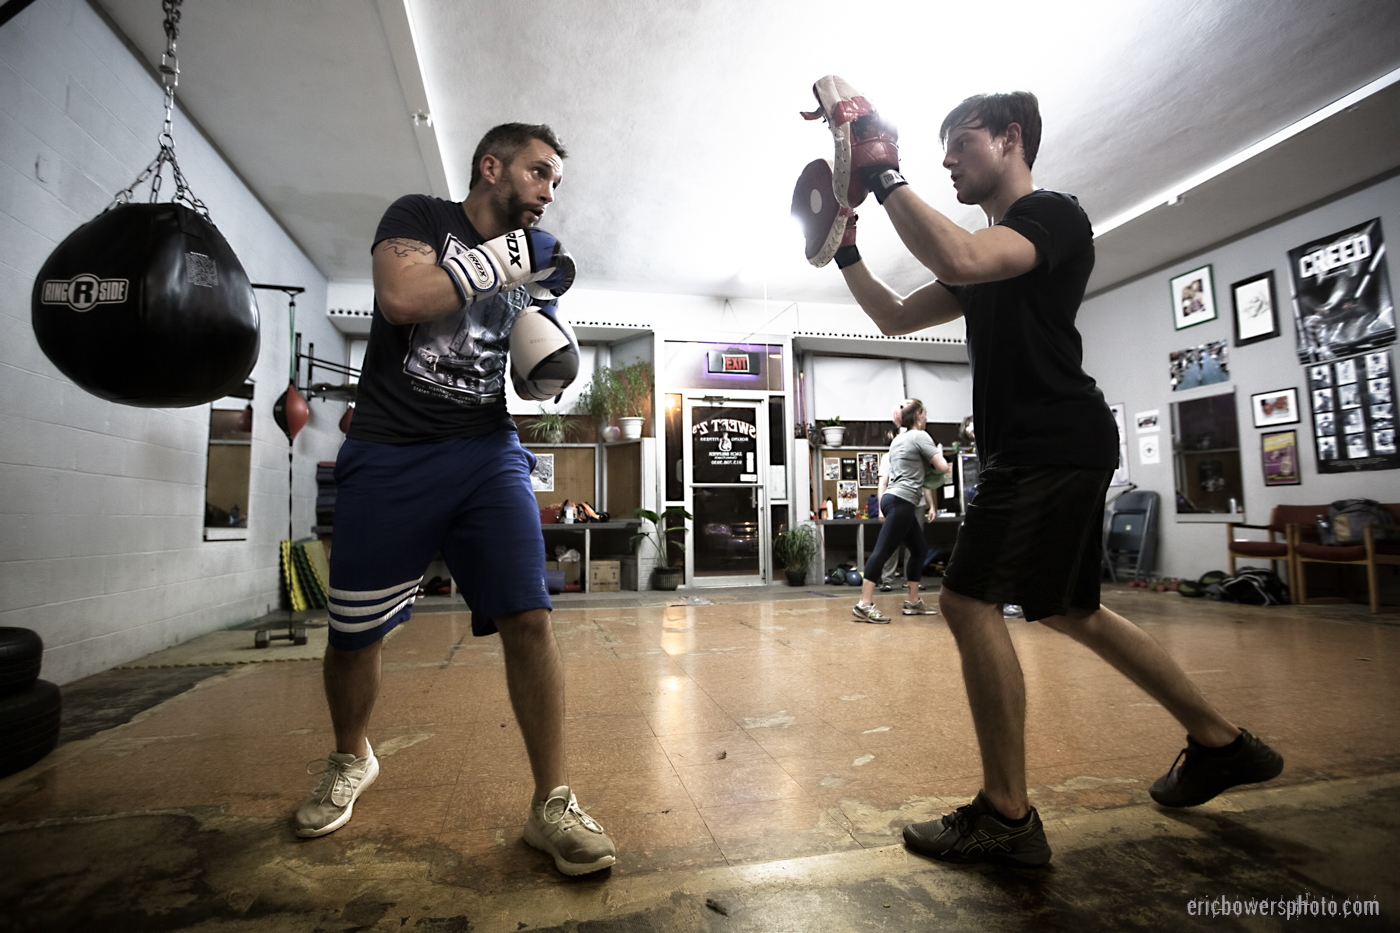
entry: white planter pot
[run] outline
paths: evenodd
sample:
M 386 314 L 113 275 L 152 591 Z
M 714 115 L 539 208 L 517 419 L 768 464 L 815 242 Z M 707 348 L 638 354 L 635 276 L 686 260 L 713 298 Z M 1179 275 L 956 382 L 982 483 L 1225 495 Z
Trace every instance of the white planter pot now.
M 844 439 L 845 430 L 844 426 L 828 426 L 822 428 L 823 441 L 825 446 L 832 447 L 841 447 Z
M 636 440 L 641 438 L 642 434 L 643 418 L 639 416 L 629 416 L 618 418 L 621 428 L 621 438 L 624 440 Z

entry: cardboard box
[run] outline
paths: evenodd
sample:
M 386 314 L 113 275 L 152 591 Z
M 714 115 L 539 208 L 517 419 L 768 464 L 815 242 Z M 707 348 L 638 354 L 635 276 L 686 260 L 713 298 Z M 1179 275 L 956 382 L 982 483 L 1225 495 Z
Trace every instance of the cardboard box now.
M 591 560 L 589 564 L 589 591 L 594 592 L 605 592 L 620 591 L 620 562 L 616 560 Z

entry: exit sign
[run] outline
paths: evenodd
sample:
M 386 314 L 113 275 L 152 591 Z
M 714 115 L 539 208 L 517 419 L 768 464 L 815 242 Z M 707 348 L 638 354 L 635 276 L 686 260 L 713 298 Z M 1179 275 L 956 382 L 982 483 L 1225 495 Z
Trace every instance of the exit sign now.
M 712 351 L 707 354 L 707 369 L 709 373 L 743 374 L 743 375 L 754 374 L 756 370 L 753 363 L 753 355 L 745 352 L 722 352 Z

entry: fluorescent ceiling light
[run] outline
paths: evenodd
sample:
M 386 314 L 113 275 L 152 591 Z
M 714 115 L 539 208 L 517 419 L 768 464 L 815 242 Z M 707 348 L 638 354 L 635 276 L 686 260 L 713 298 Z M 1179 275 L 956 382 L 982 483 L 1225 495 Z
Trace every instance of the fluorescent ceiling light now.
M 1190 177 L 1167 190 L 1096 226 L 1096 239 L 1160 206 L 1174 204 L 1187 192 L 1323 121 L 1374 94 L 1400 81 L 1400 69 L 1396 69 L 1232 156 Z

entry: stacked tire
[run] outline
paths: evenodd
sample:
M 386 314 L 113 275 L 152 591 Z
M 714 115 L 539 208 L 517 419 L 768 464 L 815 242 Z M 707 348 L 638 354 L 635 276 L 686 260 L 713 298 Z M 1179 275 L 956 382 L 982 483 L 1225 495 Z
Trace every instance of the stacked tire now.
M 22 628 L 0 627 L 0 777 L 11 775 L 36 763 L 53 750 L 57 743 L 61 717 L 61 694 L 57 685 L 38 679 L 42 661 L 43 644 L 36 632 Z

